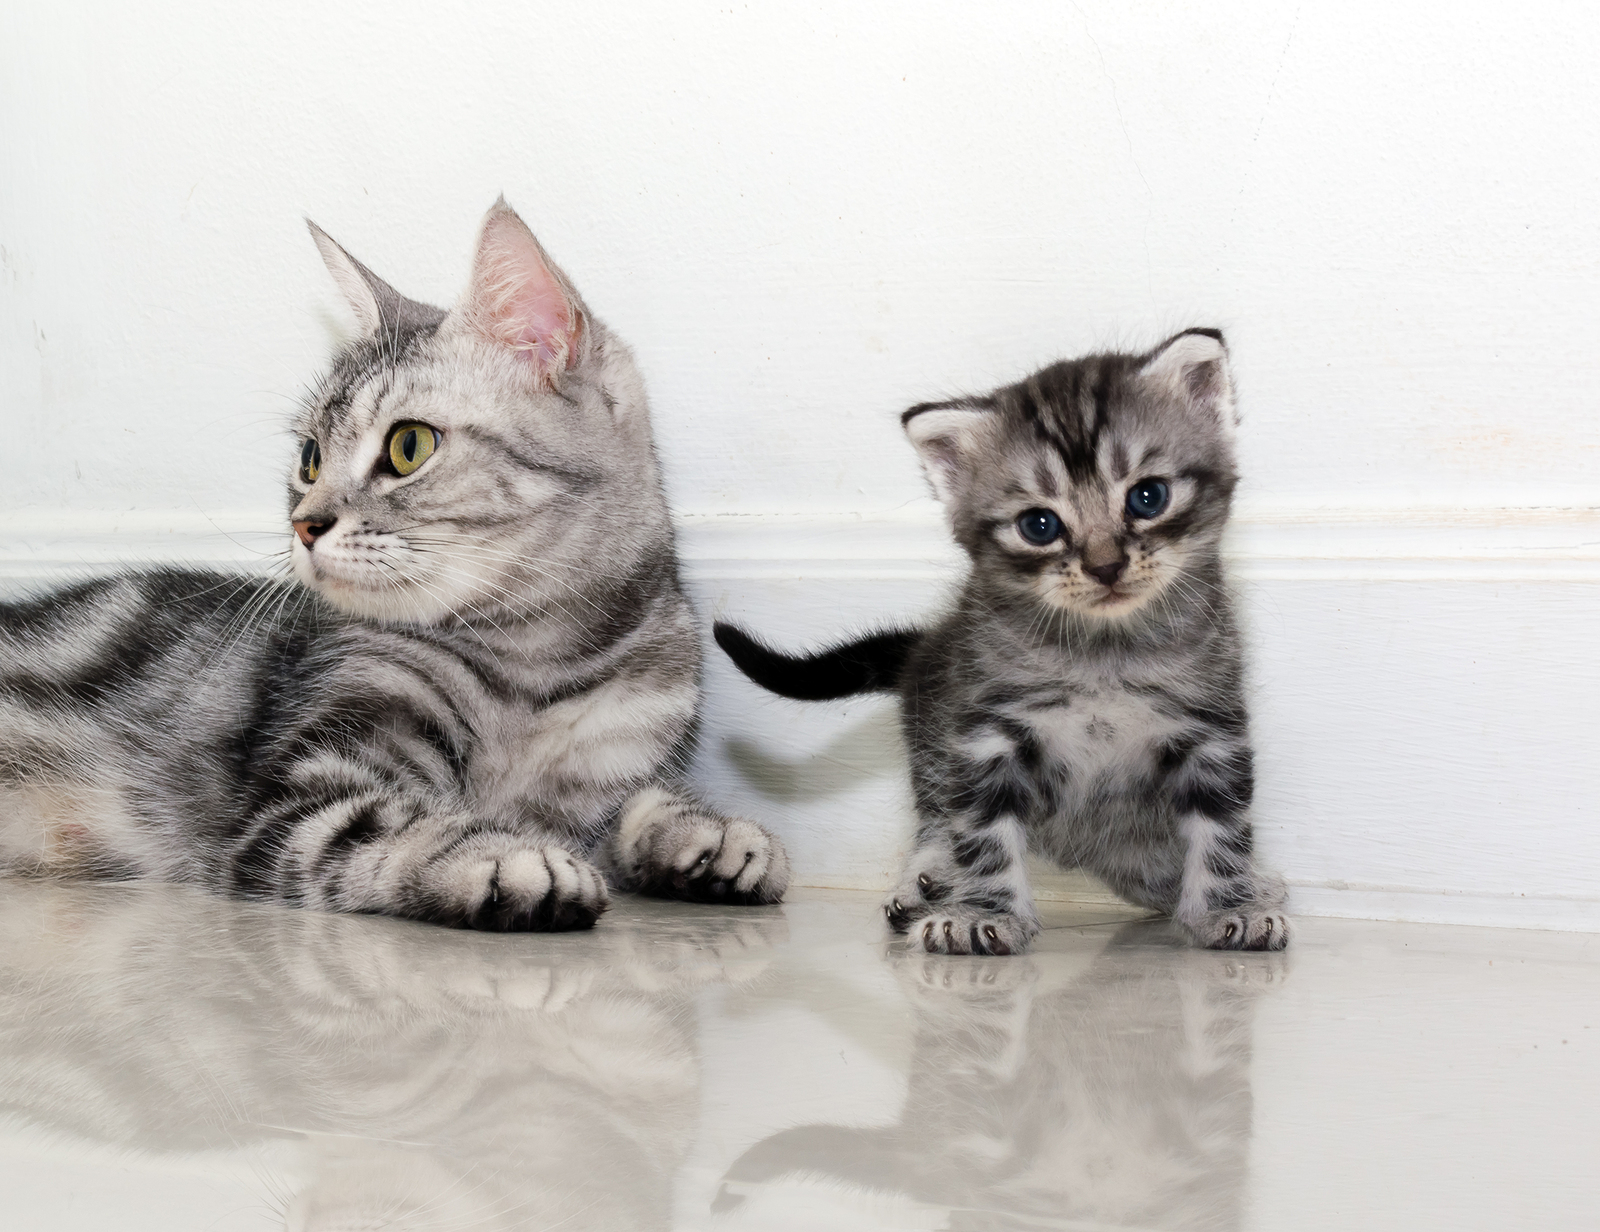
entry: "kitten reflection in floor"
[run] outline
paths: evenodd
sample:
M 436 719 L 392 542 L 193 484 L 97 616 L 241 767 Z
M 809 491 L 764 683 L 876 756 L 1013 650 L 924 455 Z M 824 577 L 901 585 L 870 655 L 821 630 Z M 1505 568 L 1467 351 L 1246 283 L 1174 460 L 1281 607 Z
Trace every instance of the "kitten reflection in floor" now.
M 916 1040 L 906 1100 L 898 1123 L 880 1128 L 812 1124 L 776 1133 L 748 1150 L 729 1168 L 715 1206 L 730 1229 L 759 1226 L 768 1187 L 821 1184 L 830 1194 L 811 1193 L 822 1204 L 896 1199 L 951 1212 L 952 1232 L 1073 1226 L 1222 1230 L 1240 1227 L 1252 1109 L 1249 1071 L 1254 1000 L 1285 973 L 1282 955 L 1239 957 L 1175 947 L 1159 922 L 1124 926 L 1086 969 L 1070 954 L 1045 953 L 1003 965 L 901 952 L 891 956 L 916 1016 Z
M 667 921 L 655 905 L 624 902 L 606 931 L 546 938 L 536 949 L 511 938 L 430 929 L 413 923 L 220 902 L 174 887 L 16 885 L 0 901 L 1 1115 L 73 1142 L 173 1161 L 198 1152 L 244 1152 L 287 1232 L 471 1230 L 667 1228 L 672 1214 L 672 1179 L 694 1131 L 700 1078 L 691 996 L 706 983 L 747 983 L 759 977 L 785 922 L 769 912 L 704 924 L 680 909 Z

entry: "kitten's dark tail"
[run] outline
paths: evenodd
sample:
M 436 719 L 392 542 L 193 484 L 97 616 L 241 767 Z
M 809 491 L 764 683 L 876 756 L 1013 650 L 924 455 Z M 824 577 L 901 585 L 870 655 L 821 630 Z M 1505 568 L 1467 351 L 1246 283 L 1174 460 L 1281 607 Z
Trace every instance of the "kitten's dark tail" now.
M 914 630 L 894 630 L 878 633 L 812 655 L 792 656 L 773 650 L 731 624 L 718 622 L 713 626 L 716 642 L 752 681 L 781 696 L 802 700 L 825 700 L 871 691 L 894 692 L 903 666 L 922 635 Z

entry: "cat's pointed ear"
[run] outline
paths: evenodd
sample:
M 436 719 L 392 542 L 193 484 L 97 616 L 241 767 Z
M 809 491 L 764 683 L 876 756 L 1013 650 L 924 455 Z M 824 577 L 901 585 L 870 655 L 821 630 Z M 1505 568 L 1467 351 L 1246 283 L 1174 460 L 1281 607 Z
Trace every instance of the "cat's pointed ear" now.
M 960 486 L 963 473 L 969 468 L 987 435 L 995 413 L 992 403 L 971 398 L 949 402 L 918 404 L 902 414 L 902 425 L 920 456 L 935 494 L 941 502 L 949 505 Z
M 307 226 L 332 277 L 356 318 L 361 334 L 370 336 L 392 327 L 400 317 L 405 298 L 353 257 L 316 224 L 307 217 Z
M 1226 431 L 1231 433 L 1238 419 L 1227 349 L 1221 332 L 1214 329 L 1197 328 L 1185 331 L 1167 340 L 1147 357 L 1140 371 L 1141 377 L 1187 405 L 1209 412 Z
M 488 212 L 481 227 L 469 287 L 457 310 L 463 325 L 484 338 L 518 353 L 530 366 L 539 384 L 548 384 L 577 362 L 584 325 L 584 311 L 568 280 L 547 255 L 533 234 L 502 196 Z

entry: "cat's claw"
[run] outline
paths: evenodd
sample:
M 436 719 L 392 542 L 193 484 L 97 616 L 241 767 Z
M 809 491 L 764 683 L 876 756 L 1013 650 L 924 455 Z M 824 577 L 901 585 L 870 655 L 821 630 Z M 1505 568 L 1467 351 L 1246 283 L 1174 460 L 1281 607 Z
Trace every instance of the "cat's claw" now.
M 883 906 L 886 921 L 893 932 L 902 934 L 907 933 L 914 922 L 927 914 L 930 909 L 927 905 L 919 900 L 908 902 L 897 896 L 893 896 Z
M 1247 907 L 1237 910 L 1213 912 L 1194 923 L 1185 923 L 1187 927 L 1201 945 L 1211 949 L 1257 951 L 1281 951 L 1288 946 L 1290 929 L 1287 918 L 1281 912 L 1269 910 L 1253 910 Z
M 615 863 L 623 887 L 648 894 L 682 900 L 743 905 L 770 904 L 781 900 L 789 882 L 789 863 L 780 840 L 751 820 L 725 817 L 688 804 L 659 789 L 643 795 L 625 820 Z
M 885 917 L 891 929 L 897 933 L 906 934 L 915 922 L 926 916 L 935 909 L 935 905 L 948 896 L 947 889 L 926 872 L 917 873 L 914 882 L 906 882 L 884 905 Z
M 560 846 L 532 846 L 513 835 L 484 835 L 457 851 L 428 865 L 425 876 L 423 916 L 441 923 L 487 931 L 566 931 L 592 927 L 610 903 L 604 878 L 594 866 Z
M 693 901 L 722 902 L 744 905 L 778 902 L 787 888 L 788 872 L 786 856 L 775 838 L 751 820 L 723 818 L 709 814 L 691 814 L 678 819 L 688 830 L 673 852 L 671 842 L 657 847 L 655 862 L 647 869 L 645 891 Z
M 1016 916 L 957 911 L 929 916 L 912 932 L 913 943 L 929 953 L 952 955 L 982 955 L 1001 956 L 1022 953 L 1030 946 L 1037 929 Z

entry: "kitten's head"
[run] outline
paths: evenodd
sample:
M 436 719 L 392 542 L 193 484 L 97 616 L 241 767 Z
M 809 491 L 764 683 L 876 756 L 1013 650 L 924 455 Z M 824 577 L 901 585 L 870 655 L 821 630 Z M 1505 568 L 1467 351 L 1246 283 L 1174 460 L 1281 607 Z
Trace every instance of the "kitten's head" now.
M 1218 331 L 1190 329 L 1144 355 L 1102 354 L 1056 364 L 987 396 L 912 407 L 902 418 L 957 536 L 986 585 L 999 593 L 1028 598 L 1092 619 L 1113 620 L 1132 615 L 1178 581 L 1190 563 L 1213 554 L 1225 523 L 1236 479 L 1233 438 L 1236 413 L 1226 349 Z
M 298 418 L 299 448 L 289 481 L 292 564 L 300 580 L 340 608 L 373 619 L 424 622 L 513 612 L 597 610 L 596 595 L 660 552 L 671 536 L 651 440 L 643 386 L 630 351 L 593 316 L 520 218 L 501 199 L 484 217 L 467 290 L 450 313 L 403 297 L 311 223 L 313 238 L 358 323 L 360 336 L 343 351 Z

